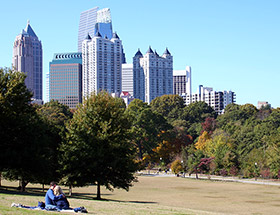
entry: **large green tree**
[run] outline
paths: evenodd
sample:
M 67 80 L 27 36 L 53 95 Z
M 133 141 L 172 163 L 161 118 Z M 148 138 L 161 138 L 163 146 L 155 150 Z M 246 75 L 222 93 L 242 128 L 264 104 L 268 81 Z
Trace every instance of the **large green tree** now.
M 0 156 L 0 171 L 5 172 L 5 176 L 11 179 L 20 180 L 21 189 L 23 192 L 28 182 L 33 182 L 42 176 L 43 170 L 46 163 L 42 155 L 44 152 L 43 148 L 45 136 L 44 134 L 42 122 L 36 113 L 35 109 L 31 103 L 32 94 L 26 87 L 24 81 L 26 76 L 20 72 L 5 68 L 6 69 L 0 69 L 0 144 L 1 151 Z
M 185 107 L 183 98 L 181 96 L 177 95 L 162 95 L 164 96 L 157 97 L 151 101 L 151 107 L 152 111 L 159 113 L 167 119 L 169 123 L 179 120 L 183 111 L 184 106 Z
M 104 186 L 111 191 L 114 188 L 121 188 L 128 190 L 135 178 L 134 173 L 138 168 L 138 166 L 134 159 L 135 157 L 133 146 L 130 141 L 129 130 L 131 126 L 130 120 L 128 115 L 125 111 L 126 107 L 122 99 L 111 97 L 107 92 L 101 92 L 96 95 L 94 93 L 84 101 L 78 108 L 74 114 L 73 119 L 68 122 L 67 127 L 66 138 L 61 148 L 64 168 L 63 171 L 65 176 L 67 177 L 68 183 L 72 183 L 73 186 L 82 186 L 91 183 L 97 184 L 97 199 L 101 198 L 100 186 Z
M 151 107 L 146 103 L 138 99 L 134 99 L 129 105 L 127 111 L 130 116 L 131 116 L 132 122 L 131 134 L 134 138 L 132 140 L 137 149 L 139 159 L 142 159 L 144 154 L 151 154 L 153 149 L 160 143 L 163 137 L 162 132 L 166 131 L 172 128 L 167 122 L 165 118 L 160 114 L 152 111 Z
M 65 135 L 65 124 L 68 120 L 72 118 L 73 115 L 68 106 L 61 104 L 57 101 L 51 100 L 51 101 L 41 106 L 37 106 L 37 112 L 41 119 L 44 123 L 44 131 L 46 136 L 45 141 L 46 142 L 44 150 L 44 155 L 48 162 L 48 166 L 45 166 L 45 173 L 43 178 L 39 182 L 43 184 L 47 184 L 51 181 L 58 181 L 63 176 L 59 173 L 62 167 L 59 165 L 60 155 L 59 150 L 62 140 Z

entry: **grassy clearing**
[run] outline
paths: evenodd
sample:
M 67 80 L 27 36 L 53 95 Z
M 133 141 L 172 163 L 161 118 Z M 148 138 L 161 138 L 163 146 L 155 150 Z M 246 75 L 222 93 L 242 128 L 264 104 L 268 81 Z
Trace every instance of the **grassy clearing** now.
M 73 189 L 74 195 L 69 200 L 71 207 L 85 206 L 91 214 L 182 214 L 280 214 L 280 193 L 279 187 L 273 186 L 213 181 L 188 179 L 173 177 L 155 177 L 139 176 L 139 182 L 132 187 L 129 192 L 122 190 L 116 190 L 112 192 L 102 189 L 102 196 L 105 200 L 101 201 L 93 200 L 96 190 L 95 186 Z M 55 214 L 62 214 L 60 213 L 32 211 L 10 207 L 12 202 L 21 203 L 27 205 L 36 206 L 38 201 L 44 201 L 44 194 L 41 190 L 41 186 L 29 184 L 27 188 L 28 193 L 20 194 L 13 189 L 18 184 L 10 182 L 3 181 L 0 191 L 0 214 L 44 214 L 48 213 Z

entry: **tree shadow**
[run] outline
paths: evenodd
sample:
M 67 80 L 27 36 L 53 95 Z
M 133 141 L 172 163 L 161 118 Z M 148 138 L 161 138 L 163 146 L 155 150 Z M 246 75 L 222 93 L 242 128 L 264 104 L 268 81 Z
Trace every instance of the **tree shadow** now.
M 112 194 L 103 194 L 101 195 L 106 197 L 104 198 L 98 199 L 96 198 L 96 194 L 92 193 L 74 193 L 70 196 L 67 196 L 67 198 L 72 199 L 91 200 L 106 201 L 111 202 L 130 203 L 149 204 L 157 204 L 157 202 L 149 201 L 129 201 L 110 199 L 105 198 L 114 195 Z M 26 191 L 24 192 L 20 192 L 17 188 L 17 187 L 4 186 L 0 186 L 0 193 L 12 195 L 27 196 L 44 197 L 47 190 L 48 189 L 43 190 L 45 191 L 43 192 L 42 188 L 36 188 L 32 187 L 26 188 Z
M 107 199 L 107 201 L 117 202 L 126 203 L 132 203 L 147 204 L 156 204 L 159 202 L 147 201 L 129 201 L 119 200 Z
M 36 196 L 40 196 L 40 197 L 46 193 L 41 190 L 43 189 L 37 188 L 26 188 L 26 191 L 22 192 L 19 191 L 16 187 L 2 186 L 0 188 L 1 193 L 15 195 L 19 195 Z

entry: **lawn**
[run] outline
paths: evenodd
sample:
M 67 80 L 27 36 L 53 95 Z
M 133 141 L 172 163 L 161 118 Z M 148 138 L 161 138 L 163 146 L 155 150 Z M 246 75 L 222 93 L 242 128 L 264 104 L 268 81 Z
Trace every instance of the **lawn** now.
M 94 200 L 96 190 L 95 186 L 73 189 L 74 195 L 69 200 L 71 207 L 85 206 L 91 214 L 188 214 L 280 214 L 280 191 L 278 186 L 262 185 L 215 181 L 190 179 L 174 177 L 164 177 L 138 176 L 139 182 L 135 183 L 129 192 L 122 190 L 116 190 L 112 192 L 102 189 L 102 195 L 103 201 Z M 39 185 L 29 184 L 27 187 L 27 193 L 21 194 L 14 189 L 18 183 L 3 181 L 0 190 L 0 215 L 9 214 L 60 214 L 62 213 L 48 212 L 30 211 L 26 209 L 12 208 L 10 206 L 12 202 L 20 203 L 33 206 L 37 205 L 37 201 L 44 201 L 44 194 Z

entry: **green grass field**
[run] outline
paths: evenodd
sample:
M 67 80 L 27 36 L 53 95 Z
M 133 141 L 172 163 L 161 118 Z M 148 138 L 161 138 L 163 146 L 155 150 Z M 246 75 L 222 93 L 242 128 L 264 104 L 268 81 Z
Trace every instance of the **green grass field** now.
M 96 190 L 95 186 L 86 187 L 73 189 L 74 195 L 68 198 L 72 207 L 85 206 L 88 210 L 90 214 L 169 214 L 254 214 L 280 214 L 280 190 L 278 186 L 274 186 L 215 181 L 190 179 L 174 177 L 162 177 L 140 176 L 138 178 L 139 182 L 135 183 L 129 192 L 122 190 L 116 190 L 112 192 L 102 189 L 102 197 L 104 200 L 100 201 L 94 200 Z M 0 189 L 0 214 L 60 214 L 62 213 L 35 211 L 25 209 L 9 207 L 12 202 L 21 203 L 25 205 L 36 206 L 38 201 L 44 201 L 44 195 L 40 185 L 29 184 L 27 187 L 27 192 L 22 194 L 16 191 L 17 182 L 2 181 L 2 186 Z M 67 188 L 64 189 L 67 194 Z

